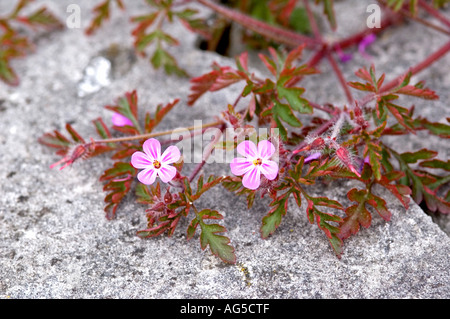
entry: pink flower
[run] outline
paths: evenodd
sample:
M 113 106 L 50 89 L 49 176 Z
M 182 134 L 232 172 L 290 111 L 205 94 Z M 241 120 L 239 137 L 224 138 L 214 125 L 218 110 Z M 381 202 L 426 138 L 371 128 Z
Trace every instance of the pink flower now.
M 111 120 L 113 124 L 113 125 L 121 127 L 124 126 L 133 126 L 133 124 L 131 120 L 124 116 L 118 113 L 114 113 Z
M 180 157 L 180 150 L 175 146 L 169 146 L 161 156 L 161 145 L 158 140 L 151 138 L 144 142 L 143 147 L 144 152 L 136 151 L 131 158 L 131 164 L 138 169 L 144 169 L 136 176 L 141 183 L 148 185 L 153 184 L 157 176 L 165 183 L 167 183 L 175 177 L 177 170 L 176 172 L 176 167 L 169 165 L 178 161 Z
M 259 141 L 257 148 L 253 142 L 249 141 L 244 141 L 237 146 L 238 153 L 246 157 L 241 159 L 241 157 L 233 159 L 230 165 L 232 173 L 238 176 L 243 175 L 242 183 L 244 187 L 254 190 L 258 188 L 260 184 L 260 176 L 261 172 L 268 180 L 274 180 L 278 174 L 278 164 L 274 161 L 268 159 L 275 153 L 275 148 L 273 144 L 267 140 Z
M 315 152 L 317 153 L 313 153 L 304 159 L 304 164 L 306 164 L 312 161 L 320 158 L 321 154 L 320 152 Z
M 369 34 L 362 39 L 358 46 L 358 50 L 361 55 L 368 60 L 370 60 L 372 57 L 366 53 L 366 48 L 376 40 L 376 35 L 372 33 L 370 34 Z

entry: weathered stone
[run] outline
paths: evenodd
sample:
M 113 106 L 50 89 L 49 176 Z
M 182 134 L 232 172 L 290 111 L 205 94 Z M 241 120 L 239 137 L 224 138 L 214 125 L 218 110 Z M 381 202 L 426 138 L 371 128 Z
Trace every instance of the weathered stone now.
M 193 125 L 194 120 L 209 121 L 242 91 L 238 85 L 214 94 L 208 93 L 193 107 L 188 107 L 189 79 L 166 76 L 162 70 L 154 70 L 146 59 L 140 58 L 110 84 L 93 94 L 81 98 L 77 96 L 77 86 L 90 59 L 114 43 L 132 49 L 131 27 L 128 20 L 116 11 L 111 20 L 92 37 L 85 36 L 82 29 L 70 29 L 48 34 L 37 39 L 37 52 L 12 64 L 22 80 L 19 87 L 8 87 L 0 82 L 0 162 L 1 193 L 0 200 L 0 298 L 13 298 L 450 298 L 450 238 L 413 202 L 407 212 L 394 196 L 381 189 L 377 190 L 387 200 L 393 219 L 387 223 L 374 213 L 371 227 L 348 239 L 341 259 L 337 259 L 321 229 L 308 223 L 305 210 L 292 203 L 278 230 L 267 240 L 260 239 L 261 218 L 268 212 L 268 198 L 258 199 L 252 209 L 248 210 L 244 201 L 219 186 L 199 202 L 200 207 L 217 209 L 226 218 L 219 222 L 226 227 L 237 256 L 237 265 L 228 265 L 200 248 L 198 235 L 187 242 L 185 230 L 190 220 L 182 219 L 173 236 L 142 240 L 136 236 L 136 231 L 146 227 L 145 208 L 129 196 L 121 206 L 115 220 L 109 221 L 104 217 L 102 184 L 97 179 L 112 162 L 105 156 L 81 162 L 61 171 L 48 169 L 58 159 L 51 150 L 37 143 L 37 138 L 53 129 L 63 130 L 66 122 L 70 122 L 84 137 L 96 135 L 91 121 L 100 116 L 110 120 L 111 113 L 103 108 L 128 91 L 137 89 L 141 112 L 155 109 L 157 104 L 180 98 L 181 102 L 161 125 L 160 130 Z M 415 24 L 397 27 L 383 36 L 370 48 L 379 73 L 389 71 L 390 76 L 398 75 L 443 43 L 442 36 Z M 181 41 L 180 47 L 170 49 L 190 75 L 197 76 L 206 72 L 213 61 L 233 66 L 233 60 L 195 49 L 196 37 L 177 24 L 168 29 Z M 449 56 L 416 77 L 427 82 L 441 97 L 440 102 L 414 101 L 417 110 L 437 121 L 448 115 Z M 327 63 L 320 66 L 322 73 L 305 80 L 306 96 L 319 103 L 331 102 L 345 104 L 342 92 Z M 408 137 L 388 141 L 404 152 L 424 147 L 440 150 L 442 158 L 448 158 L 448 145 L 439 140 Z M 355 1 L 337 2 L 338 19 L 350 30 L 365 27 L 365 10 L 353 11 Z M 328 185 L 318 184 L 310 189 L 312 195 L 323 195 L 349 205 L 346 193 L 358 183 L 338 181 Z M 356 55 L 353 61 L 342 66 L 349 81 L 354 79 L 354 70 L 369 63 Z M 70 0 L 62 1 L 36 1 L 49 5 L 63 21 Z M 203 174 L 228 174 L 227 164 L 205 165 Z M 90 20 L 91 1 L 81 1 L 84 28 Z M 129 12 L 142 14 L 144 5 L 134 1 Z M 420 31 L 420 41 L 412 41 Z M 192 170 L 195 164 L 189 164 L 185 170 Z M 350 14 L 353 24 L 345 19 Z

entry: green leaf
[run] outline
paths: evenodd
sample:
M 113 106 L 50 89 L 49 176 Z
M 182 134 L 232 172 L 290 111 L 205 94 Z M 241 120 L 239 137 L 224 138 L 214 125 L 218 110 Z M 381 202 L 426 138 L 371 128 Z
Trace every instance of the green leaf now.
M 174 57 L 171 55 L 165 50 L 160 46 L 158 45 L 151 59 L 151 62 L 153 66 L 157 69 L 161 67 L 163 67 L 166 73 L 170 75 L 173 74 L 183 77 L 187 75 L 186 71 L 185 71 L 179 67 Z
M 281 85 L 277 85 L 277 90 L 279 98 L 285 98 L 288 102 L 291 108 L 301 113 L 308 114 L 312 114 L 313 110 L 309 103 L 306 99 L 299 97 L 306 91 L 302 88 L 286 88 Z
M 429 159 L 434 157 L 437 156 L 437 152 L 426 149 L 421 149 L 421 150 L 411 153 L 412 152 L 407 152 L 403 153 L 400 155 L 404 162 L 409 164 L 414 163 L 421 159 Z
M 281 119 L 288 124 L 294 127 L 300 127 L 303 125 L 293 113 L 289 105 L 280 103 L 278 101 L 274 101 L 274 105 L 272 109 L 272 114 L 273 112 L 274 117 L 277 117 Z
M 201 229 L 200 242 L 202 250 L 203 250 L 209 245 L 211 252 L 216 256 L 217 256 L 225 262 L 233 264 L 236 262 L 236 257 L 234 253 L 234 248 L 230 244 L 230 239 L 226 237 L 221 235 L 216 234 L 226 232 L 225 227 L 217 224 L 207 224 L 202 221 L 199 221 Z
M 448 160 L 445 162 L 437 159 L 433 159 L 435 160 L 424 161 L 419 164 L 420 166 L 424 167 L 440 169 L 443 169 L 447 171 L 450 171 L 450 160 Z

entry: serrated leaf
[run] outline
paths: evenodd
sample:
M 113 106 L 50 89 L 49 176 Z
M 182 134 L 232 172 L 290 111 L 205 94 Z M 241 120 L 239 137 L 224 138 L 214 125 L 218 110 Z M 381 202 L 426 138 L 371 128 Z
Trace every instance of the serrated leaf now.
M 234 247 L 230 245 L 230 239 L 226 237 L 221 235 L 217 235 L 217 233 L 222 233 L 226 232 L 225 227 L 217 224 L 207 224 L 202 221 L 199 222 L 201 229 L 200 242 L 202 250 L 203 250 L 209 245 L 211 251 L 213 255 L 217 256 L 225 262 L 233 264 L 236 262 L 236 257 L 234 253 Z
M 414 152 L 407 152 L 400 154 L 401 157 L 404 162 L 409 164 L 414 163 L 421 159 L 430 159 L 436 156 L 437 156 L 437 152 L 426 149 L 421 149 L 421 150 Z
M 450 171 L 450 160 L 447 160 L 446 162 L 436 159 L 432 160 L 426 161 L 422 161 L 419 165 L 423 167 L 439 169 L 443 169 L 447 171 Z
M 338 235 L 340 231 L 339 227 L 330 224 L 330 222 L 338 224 L 342 222 L 342 218 L 336 215 L 325 213 L 319 210 L 314 203 L 315 199 L 308 196 L 307 198 L 308 205 L 306 211 L 308 219 L 311 224 L 316 220 L 318 226 L 326 235 L 329 242 L 338 258 L 341 256 L 343 249 L 343 241 Z
M 107 219 L 114 219 L 118 206 L 131 189 L 131 184 L 137 172 L 135 168 L 129 163 L 123 162 L 115 162 L 112 168 L 108 169 L 104 172 L 100 178 L 100 181 L 106 182 L 103 188 L 103 190 L 108 192 L 104 200 L 107 204 L 104 209 Z
M 346 216 L 340 224 L 340 230 L 339 236 L 341 239 L 345 239 L 351 236 L 356 234 L 360 229 L 360 225 L 366 228 L 370 227 L 371 221 L 371 214 L 367 209 L 365 205 L 368 199 L 368 194 L 367 190 L 358 190 L 354 188 L 347 193 L 347 197 L 352 201 L 357 202 L 357 204 L 349 207 L 345 210 Z
M 302 88 L 286 88 L 280 85 L 277 85 L 277 90 L 279 98 L 285 98 L 288 102 L 290 107 L 300 113 L 311 114 L 313 111 L 312 107 L 306 99 L 300 97 L 305 90 Z
M 157 69 L 163 67 L 166 73 L 170 75 L 174 74 L 178 76 L 184 77 L 188 75 L 184 70 L 179 67 L 177 62 L 175 58 L 159 45 L 158 45 L 154 52 L 153 57 L 152 55 L 151 61 L 152 65 Z
M 262 225 L 260 229 L 261 235 L 263 239 L 268 238 L 272 234 L 273 234 L 280 224 L 283 216 L 287 213 L 288 201 L 290 194 L 289 192 L 283 195 L 279 198 L 271 202 L 270 204 L 273 208 L 269 212 L 262 220 Z

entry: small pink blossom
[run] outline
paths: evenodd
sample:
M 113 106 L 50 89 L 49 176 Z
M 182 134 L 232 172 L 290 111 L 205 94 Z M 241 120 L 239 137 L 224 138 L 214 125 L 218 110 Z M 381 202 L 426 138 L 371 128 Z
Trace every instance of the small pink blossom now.
M 131 120 L 124 116 L 118 113 L 113 113 L 111 121 L 112 121 L 113 125 L 121 127 L 124 126 L 133 126 L 133 124 Z
M 271 156 L 275 153 L 275 148 L 273 144 L 266 140 L 264 140 L 259 142 L 257 147 L 252 141 L 244 141 L 237 146 L 238 153 L 244 156 L 244 158 L 240 157 L 233 159 L 230 165 L 233 174 L 239 176 L 244 175 L 242 181 L 243 186 L 249 189 L 255 190 L 259 187 L 261 182 L 260 177 L 261 172 L 268 180 L 274 180 L 278 174 L 278 164 L 274 161 L 270 160 Z
M 372 57 L 365 52 L 366 48 L 376 40 L 376 35 L 372 33 L 370 34 L 369 34 L 362 39 L 358 46 L 358 50 L 361 55 L 368 60 L 370 60 Z
M 315 152 L 317 153 L 313 153 L 304 159 L 304 164 L 306 164 L 312 161 L 320 158 L 321 154 L 320 152 Z
M 151 138 L 144 142 L 143 147 L 144 152 L 136 151 L 131 158 L 131 164 L 138 169 L 144 169 L 136 176 L 141 183 L 148 185 L 153 184 L 157 176 L 165 183 L 167 183 L 173 179 L 177 172 L 175 167 L 170 165 L 178 161 L 180 157 L 180 150 L 175 146 L 169 146 L 161 156 L 161 145 L 159 141 L 153 138 Z

